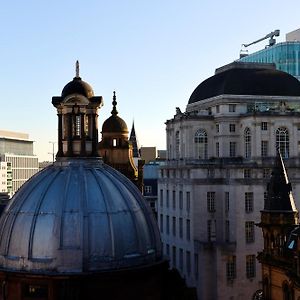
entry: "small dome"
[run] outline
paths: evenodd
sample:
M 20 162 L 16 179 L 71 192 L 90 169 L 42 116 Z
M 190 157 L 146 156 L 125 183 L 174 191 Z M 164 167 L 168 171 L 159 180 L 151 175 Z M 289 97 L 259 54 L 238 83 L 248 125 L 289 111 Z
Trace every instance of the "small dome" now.
M 255 95 L 278 96 L 300 96 L 300 84 L 298 80 L 288 73 L 277 70 L 273 67 L 268 66 L 265 64 L 260 64 L 236 62 L 222 68 L 213 76 L 202 82 L 193 92 L 189 100 L 189 104 L 197 102 L 201 100 L 220 95 L 228 94 L 235 95 Z
M 102 133 L 129 133 L 126 122 L 121 118 L 116 115 L 111 115 L 103 124 L 102 129 Z
M 62 91 L 61 96 L 63 98 L 72 94 L 79 94 L 84 96 L 88 98 L 90 98 L 94 96 L 94 93 L 92 88 L 88 83 L 84 81 L 79 77 L 74 77 L 72 81 L 65 85 L 65 86 Z
M 130 180 L 98 159 L 62 159 L 38 173 L 25 183 L 14 196 L 2 215 L 0 221 L 0 268 L 12 271 L 49 274 L 95 272 L 149 265 L 161 260 L 161 244 L 158 229 L 150 209 L 145 202 L 141 194 Z

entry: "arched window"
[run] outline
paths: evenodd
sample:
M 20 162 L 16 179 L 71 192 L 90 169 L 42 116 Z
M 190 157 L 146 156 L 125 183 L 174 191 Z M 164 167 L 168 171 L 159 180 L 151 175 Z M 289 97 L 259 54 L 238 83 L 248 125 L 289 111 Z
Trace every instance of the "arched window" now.
M 179 158 L 180 156 L 180 135 L 179 131 L 176 131 L 175 138 L 175 144 L 176 154 L 176 158 Z
M 250 158 L 251 156 L 251 132 L 249 128 L 246 128 L 244 132 L 244 140 L 245 154 L 245 158 Z
M 205 130 L 201 129 L 199 129 L 195 134 L 194 140 L 196 145 L 196 156 L 200 159 L 207 159 L 207 134 Z
M 281 127 L 276 130 L 276 148 L 279 148 L 281 154 L 283 158 L 288 158 L 289 156 L 289 134 L 287 129 L 283 127 Z

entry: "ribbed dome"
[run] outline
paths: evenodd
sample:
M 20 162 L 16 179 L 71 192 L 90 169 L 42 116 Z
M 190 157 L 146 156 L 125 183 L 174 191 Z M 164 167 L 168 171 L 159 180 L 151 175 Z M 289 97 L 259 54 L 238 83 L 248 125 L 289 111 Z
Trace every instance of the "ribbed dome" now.
M 90 98 L 94 96 L 94 93 L 92 88 L 88 83 L 84 81 L 79 77 L 74 77 L 73 80 L 66 84 L 62 91 L 61 96 L 63 98 L 72 94 L 79 94 L 84 96 L 88 98 Z
M 138 190 L 126 177 L 94 157 L 93 159 L 63 159 L 44 169 L 25 183 L 15 195 L 1 217 L 0 222 L 0 268 L 13 271 L 21 271 L 33 273 L 72 273 L 95 272 L 118 269 L 150 264 L 161 258 L 161 244 L 158 229 L 151 212 Z
M 129 133 L 126 122 L 121 118 L 116 115 L 111 115 L 103 124 L 102 129 L 102 133 Z
M 228 94 L 235 95 L 255 95 L 278 96 L 300 96 L 300 84 L 298 80 L 290 74 L 271 68 L 255 67 L 255 66 L 247 68 L 252 64 L 248 63 L 233 63 L 234 68 L 229 68 L 203 81 L 193 92 L 189 100 L 189 104 L 194 103 L 201 100 L 220 95 Z

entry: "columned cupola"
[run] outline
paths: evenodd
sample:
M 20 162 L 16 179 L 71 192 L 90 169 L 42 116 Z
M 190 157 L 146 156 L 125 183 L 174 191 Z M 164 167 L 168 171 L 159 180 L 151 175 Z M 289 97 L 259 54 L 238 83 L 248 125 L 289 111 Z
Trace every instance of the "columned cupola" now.
M 64 87 L 60 96 L 52 97 L 52 105 L 57 108 L 58 122 L 58 148 L 57 157 L 94 157 L 98 156 L 97 150 L 98 138 L 98 110 L 103 104 L 102 96 L 95 96 L 92 87 L 81 79 L 79 75 L 79 63 L 77 60 L 76 65 L 76 77 Z

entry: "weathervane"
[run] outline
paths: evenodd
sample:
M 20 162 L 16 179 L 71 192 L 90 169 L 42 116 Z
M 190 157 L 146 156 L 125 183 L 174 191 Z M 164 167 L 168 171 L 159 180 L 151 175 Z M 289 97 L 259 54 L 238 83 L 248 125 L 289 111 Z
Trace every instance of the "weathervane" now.
M 77 59 L 76 64 L 76 78 L 77 78 L 81 77 L 79 75 L 79 62 Z

